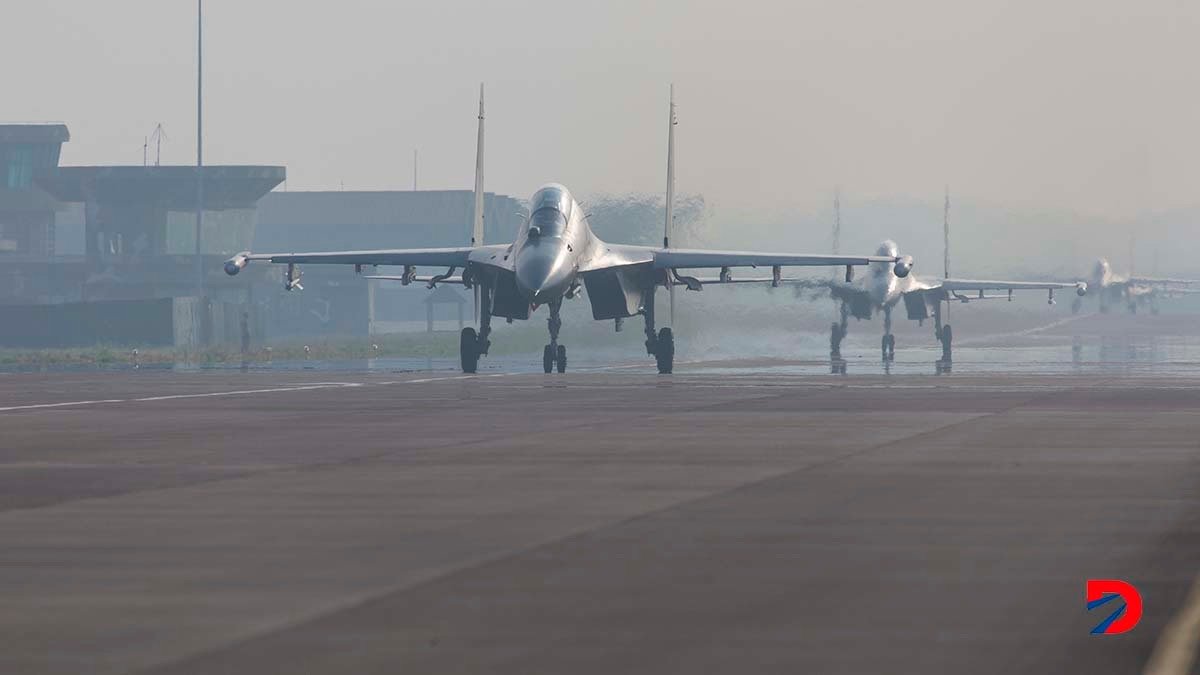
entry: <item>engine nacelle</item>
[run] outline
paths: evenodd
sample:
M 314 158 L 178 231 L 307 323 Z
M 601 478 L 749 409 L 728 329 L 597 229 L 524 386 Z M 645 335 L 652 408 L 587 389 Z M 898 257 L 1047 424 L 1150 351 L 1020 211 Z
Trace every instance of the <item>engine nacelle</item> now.
M 1086 295 L 1088 291 L 1088 287 L 1086 283 L 1082 282 L 1076 283 L 1076 292 L 1078 296 L 1082 297 Z
M 913 258 L 910 256 L 901 256 L 894 265 L 894 275 L 899 278 L 906 278 L 911 271 L 913 266 Z
M 224 270 L 227 275 L 233 276 L 237 275 L 249 262 L 247 251 L 236 255 L 224 263 Z

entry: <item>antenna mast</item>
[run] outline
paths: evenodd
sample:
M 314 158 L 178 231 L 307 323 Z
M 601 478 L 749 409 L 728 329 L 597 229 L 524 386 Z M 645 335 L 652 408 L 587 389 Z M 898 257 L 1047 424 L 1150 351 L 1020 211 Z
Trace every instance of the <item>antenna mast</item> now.
M 156 146 L 156 160 L 155 165 L 156 167 L 161 165 L 161 144 L 164 139 L 169 140 L 161 123 L 159 123 L 150 136 L 149 139 L 154 141 Z

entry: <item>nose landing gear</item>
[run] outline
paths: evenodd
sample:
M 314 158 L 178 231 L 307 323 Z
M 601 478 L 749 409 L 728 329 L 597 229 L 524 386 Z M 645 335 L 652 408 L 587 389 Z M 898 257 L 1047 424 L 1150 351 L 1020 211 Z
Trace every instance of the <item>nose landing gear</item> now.
M 560 316 L 562 300 L 549 303 L 550 314 L 548 325 L 551 340 L 549 344 L 545 345 L 543 355 L 543 364 L 544 372 L 548 374 L 557 369 L 557 373 L 564 373 L 567 365 L 567 354 L 565 345 L 559 345 L 557 341 L 562 322 Z
M 895 339 L 892 333 L 892 327 L 891 312 L 890 308 L 885 308 L 884 315 L 884 333 L 881 342 L 882 361 L 887 362 L 894 361 L 895 345 Z

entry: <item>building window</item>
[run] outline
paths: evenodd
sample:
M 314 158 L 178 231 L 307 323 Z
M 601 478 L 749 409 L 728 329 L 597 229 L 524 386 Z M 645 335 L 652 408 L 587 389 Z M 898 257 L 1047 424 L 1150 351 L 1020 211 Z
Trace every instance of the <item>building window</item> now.
M 30 147 L 18 146 L 11 149 L 9 153 L 8 180 L 7 186 L 11 189 L 29 189 L 32 185 L 33 170 L 32 151 Z

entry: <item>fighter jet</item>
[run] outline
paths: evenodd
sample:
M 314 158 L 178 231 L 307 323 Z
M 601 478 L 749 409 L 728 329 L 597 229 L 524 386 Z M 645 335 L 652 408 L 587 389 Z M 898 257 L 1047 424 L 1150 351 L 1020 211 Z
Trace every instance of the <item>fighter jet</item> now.
M 1154 314 L 1159 313 L 1159 299 L 1198 293 L 1200 289 L 1194 288 L 1200 281 L 1194 280 L 1117 275 L 1113 272 L 1109 260 L 1100 257 L 1095 264 L 1090 278 L 1087 283 L 1089 288 L 1089 295 L 1094 295 L 1098 298 L 1100 311 L 1107 313 L 1113 304 L 1125 303 L 1130 313 L 1136 313 L 1139 307 L 1147 308 Z M 1077 314 L 1082 308 L 1083 299 L 1078 297 L 1072 306 L 1072 311 Z
M 595 320 L 619 320 L 641 314 L 645 321 L 645 346 L 648 354 L 654 356 L 659 373 L 672 373 L 675 348 L 672 328 L 655 326 L 655 293 L 660 286 L 672 292 L 677 285 L 700 291 L 705 283 L 679 270 L 720 268 L 719 282 L 732 281 L 730 267 L 771 267 L 773 276 L 766 281 L 778 286 L 782 281 L 781 268 L 788 266 L 841 266 L 884 265 L 896 279 L 906 278 L 913 265 L 912 257 L 895 254 L 855 256 L 682 249 L 670 248 L 673 211 L 676 110 L 672 91 L 668 131 L 667 210 L 662 248 L 606 243 L 592 232 L 585 211 L 565 185 L 551 183 L 536 189 L 529 202 L 529 213 L 511 244 L 484 244 L 482 219 L 484 110 L 482 85 L 479 106 L 473 235 L 471 245 L 457 248 L 376 250 L 308 253 L 239 253 L 224 263 L 226 274 L 235 275 L 253 260 L 287 265 L 283 286 L 289 290 L 301 287 L 297 264 L 352 264 L 360 274 L 365 266 L 403 266 L 402 283 L 424 280 L 431 289 L 438 283 L 459 283 L 475 291 L 478 327 L 464 327 L 459 338 L 462 372 L 476 373 L 479 358 L 489 353 L 492 317 L 526 321 L 541 305 L 548 308 L 549 342 L 542 351 L 544 372 L 566 370 L 567 350 L 558 340 L 561 324 L 560 311 L 563 301 L 578 297 L 585 288 Z M 448 267 L 446 273 L 418 280 L 416 267 Z
M 943 324 L 942 302 L 964 303 L 994 299 L 1011 299 L 1015 290 L 1048 290 L 1048 304 L 1055 304 L 1054 291 L 1073 288 L 1080 296 L 1088 291 L 1085 282 L 1000 281 L 947 278 L 936 280 L 925 280 L 912 275 L 900 278 L 889 266 L 872 264 L 865 278 L 855 280 L 848 274 L 843 281 L 826 282 L 840 310 L 840 321 L 831 325 L 831 360 L 841 360 L 840 345 L 848 331 L 848 318 L 870 319 L 873 312 L 881 312 L 883 316 L 882 357 L 884 361 L 895 360 L 895 338 L 892 332 L 892 311 L 903 301 L 907 318 L 921 322 L 933 317 L 935 338 L 942 344 L 944 361 L 951 361 L 953 333 L 950 323 Z M 876 253 L 877 257 L 901 257 L 897 245 L 890 240 L 882 242 Z M 1007 295 L 987 295 L 987 291 L 1002 291 Z

